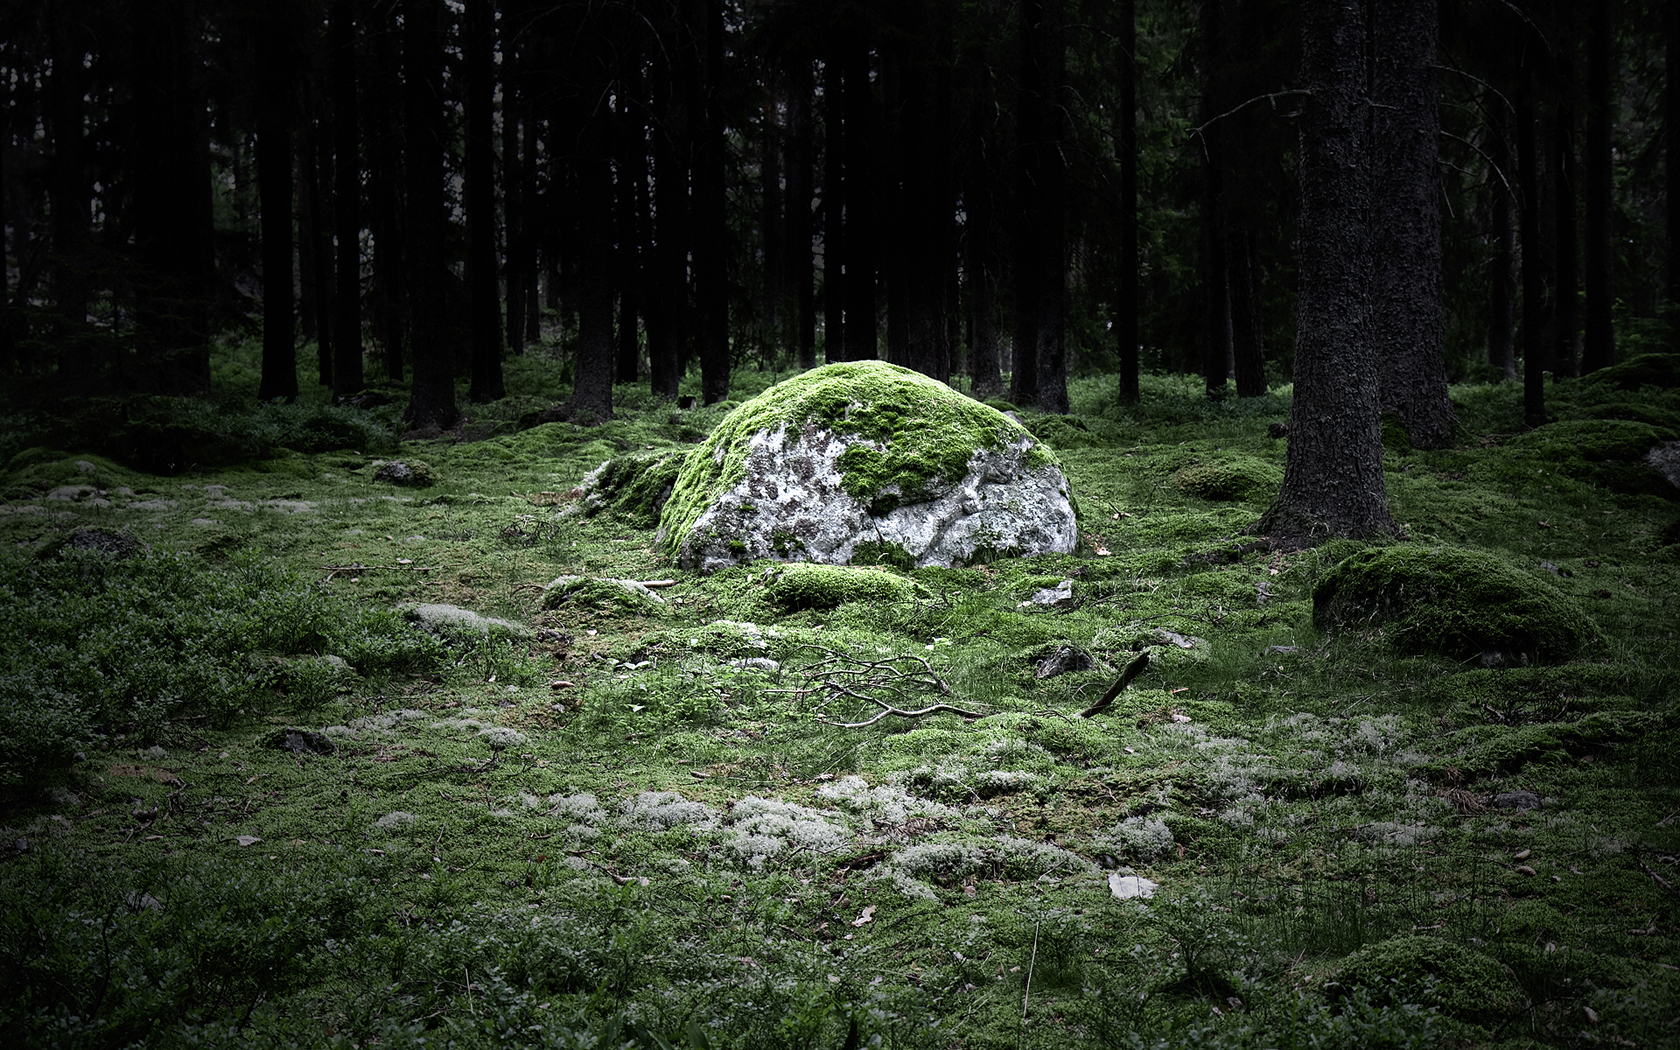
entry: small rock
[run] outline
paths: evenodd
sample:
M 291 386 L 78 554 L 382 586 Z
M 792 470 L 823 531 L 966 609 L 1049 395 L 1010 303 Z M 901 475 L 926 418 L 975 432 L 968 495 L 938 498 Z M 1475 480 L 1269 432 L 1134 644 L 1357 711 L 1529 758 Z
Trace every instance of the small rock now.
M 1513 870 L 1517 873 L 1527 876 L 1532 876 L 1536 874 L 1535 869 L 1527 865 L 1516 865 Z
M 1519 791 L 1499 793 L 1481 798 L 1482 804 L 1493 808 L 1528 810 L 1541 808 L 1543 799 L 1534 792 L 1519 790 Z
M 1040 662 L 1035 673 L 1035 678 L 1040 680 L 1065 674 L 1088 670 L 1095 666 L 1090 655 L 1078 647 L 1064 645 L 1058 647 L 1052 654 Z
M 751 657 L 729 661 L 730 666 L 744 670 L 759 670 L 771 673 L 779 672 L 781 665 L 775 660 L 763 657 Z
M 1108 875 L 1108 884 L 1113 896 L 1119 899 L 1148 898 L 1152 897 L 1159 884 L 1149 879 L 1134 875 L 1121 875 L 1116 872 Z
M 1032 603 L 1040 605 L 1055 605 L 1072 599 L 1073 593 L 1073 581 L 1069 579 L 1063 579 L 1053 588 L 1042 588 L 1036 591 L 1031 599 Z
M 1527 860 L 1532 854 L 1532 850 L 1526 848 L 1514 854 L 1514 859 L 1520 861 Z

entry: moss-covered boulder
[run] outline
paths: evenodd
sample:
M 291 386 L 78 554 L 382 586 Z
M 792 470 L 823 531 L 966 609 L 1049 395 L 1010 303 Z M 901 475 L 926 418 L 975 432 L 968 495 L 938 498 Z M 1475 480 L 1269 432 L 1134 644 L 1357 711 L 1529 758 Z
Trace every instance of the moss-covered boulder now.
M 1628 419 L 1586 419 L 1555 422 L 1535 429 L 1511 441 L 1511 449 L 1522 451 L 1543 468 L 1624 493 L 1680 497 L 1680 491 L 1652 457 L 1677 435 L 1669 429 Z
M 761 558 L 849 565 L 855 560 L 909 566 L 960 564 L 1004 555 L 1073 551 L 1078 531 L 1066 480 L 1050 450 L 1010 418 L 927 377 L 881 361 L 829 364 L 779 384 L 733 410 L 687 458 L 661 515 L 661 541 L 684 567 L 707 572 Z
M 1525 994 L 1510 969 L 1498 960 L 1441 938 L 1419 935 L 1406 935 L 1366 946 L 1348 956 L 1327 988 L 1332 995 L 1342 995 L 1362 988 L 1375 1004 L 1392 1005 L 1407 1003 L 1434 1009 L 1457 1022 L 1496 1032 L 1520 1018 L 1528 1005 Z
M 1603 386 L 1626 390 L 1638 390 L 1644 387 L 1655 387 L 1661 389 L 1680 387 L 1680 354 L 1668 353 L 1641 354 L 1617 364 L 1593 372 L 1579 381 L 1586 387 Z
M 1197 463 L 1175 471 L 1171 480 L 1182 492 L 1211 501 L 1263 501 L 1276 496 L 1282 482 L 1282 471 L 1272 464 L 1251 456 L 1238 455 L 1221 461 Z
M 1459 548 L 1398 546 L 1368 549 L 1343 560 L 1320 579 L 1313 591 L 1314 623 L 1323 631 L 1380 627 L 1398 651 L 1413 654 L 1432 653 L 1460 659 L 1481 659 L 1489 665 L 1561 662 L 1602 639 L 1597 627 L 1578 605 L 1549 581 L 1518 570 L 1486 552 Z
M 539 600 L 539 607 L 544 610 L 554 610 L 564 605 L 632 614 L 651 612 L 663 606 L 665 601 L 654 591 L 639 581 L 615 578 L 600 578 L 563 574 L 547 584 Z
M 767 591 L 772 600 L 786 610 L 827 610 L 846 602 L 888 603 L 909 601 L 918 591 L 914 582 L 889 570 L 879 568 L 808 564 L 795 564 L 779 571 L 767 584 Z

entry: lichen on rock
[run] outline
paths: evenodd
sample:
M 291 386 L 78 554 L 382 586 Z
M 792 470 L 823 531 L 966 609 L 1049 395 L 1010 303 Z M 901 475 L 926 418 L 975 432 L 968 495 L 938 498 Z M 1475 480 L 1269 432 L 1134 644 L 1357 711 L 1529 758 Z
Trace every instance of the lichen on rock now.
M 687 459 L 661 516 L 661 540 L 683 566 L 707 572 L 757 559 L 845 564 L 865 560 L 914 566 L 958 564 L 1008 553 L 1072 552 L 1078 528 L 1066 480 L 1050 451 L 1018 423 L 928 377 L 882 361 L 827 365 L 783 382 L 735 409 Z

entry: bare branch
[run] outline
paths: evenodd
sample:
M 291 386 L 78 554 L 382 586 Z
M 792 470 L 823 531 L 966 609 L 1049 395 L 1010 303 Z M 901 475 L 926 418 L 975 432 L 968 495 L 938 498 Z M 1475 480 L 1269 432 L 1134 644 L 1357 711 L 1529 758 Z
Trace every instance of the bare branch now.
M 1262 100 L 1271 101 L 1275 110 L 1275 103 L 1278 98 L 1293 96 L 1310 96 L 1314 92 L 1309 89 L 1293 89 L 1284 91 L 1255 96 L 1241 103 L 1232 109 L 1211 118 L 1201 125 L 1189 129 L 1187 135 L 1200 135 L 1210 125 L 1233 115 L 1254 103 Z
M 862 728 L 873 724 L 890 715 L 913 718 L 922 717 L 942 711 L 948 711 L 969 720 L 975 720 L 986 716 L 980 713 L 973 712 L 943 703 L 913 711 L 908 711 L 890 707 L 876 700 L 873 701 L 884 708 L 879 714 L 863 722 L 853 723 L 837 722 L 821 719 L 824 724 L 845 728 Z
M 1149 661 L 1148 652 L 1139 654 L 1123 671 L 1117 680 L 1098 701 L 1080 713 L 1077 718 L 1091 718 L 1105 710 L 1131 682 L 1147 667 Z

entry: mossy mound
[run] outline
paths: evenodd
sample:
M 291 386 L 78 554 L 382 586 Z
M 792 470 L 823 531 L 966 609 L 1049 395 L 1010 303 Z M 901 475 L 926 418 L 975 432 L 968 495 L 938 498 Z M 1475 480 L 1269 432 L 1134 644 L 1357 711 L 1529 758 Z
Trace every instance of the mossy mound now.
M 1244 501 L 1269 499 L 1279 491 L 1282 481 L 1282 471 L 1272 464 L 1251 456 L 1238 456 L 1224 461 L 1197 464 L 1183 468 L 1172 475 L 1172 481 L 1183 492 L 1210 501 Z
M 622 613 L 651 613 L 664 605 L 663 599 L 651 589 L 637 581 L 613 578 L 599 578 L 569 575 L 563 575 L 547 584 L 539 601 L 539 607 L 545 610 L 554 610 L 564 605 Z
M 1375 1004 L 1392 1005 L 1407 1003 L 1436 1008 L 1442 1014 L 1459 1022 L 1495 1031 L 1517 1020 L 1528 1006 L 1526 996 L 1510 969 L 1498 961 L 1473 950 L 1439 938 L 1419 935 L 1405 935 L 1367 946 L 1349 956 L 1338 969 L 1330 992 L 1343 994 L 1355 989 L 1364 989 Z
M 1588 715 L 1576 722 L 1552 722 L 1513 727 L 1498 725 L 1473 726 L 1455 733 L 1449 740 L 1451 756 L 1431 765 L 1429 771 L 1436 777 L 1446 777 L 1449 769 L 1459 776 L 1475 776 L 1513 772 L 1531 763 L 1565 762 L 1582 755 L 1593 753 L 1659 727 L 1662 719 L 1648 714 L 1625 712 L 1601 712 Z
M 1567 476 L 1594 483 L 1620 493 L 1680 496 L 1680 490 L 1644 459 L 1650 451 L 1677 437 L 1674 431 L 1647 423 L 1624 419 L 1566 420 L 1542 426 L 1513 440 L 1509 447 L 1526 451 L 1535 460 Z
M 1580 383 L 1585 386 L 1611 386 L 1621 390 L 1634 391 L 1648 386 L 1669 390 L 1680 386 L 1680 354 L 1654 353 L 1635 356 L 1626 361 L 1593 372 L 1581 379 Z
M 404 606 L 401 611 L 406 619 L 451 645 L 472 647 L 485 641 L 527 641 L 533 636 L 532 629 L 523 624 L 501 618 L 486 616 L 451 604 L 429 603 Z
M 877 568 L 807 564 L 794 564 L 780 570 L 767 586 L 767 593 L 772 600 L 786 610 L 828 610 L 847 602 L 889 603 L 909 601 L 918 592 L 914 582 L 892 572 Z
M 1019 423 L 933 379 L 883 361 L 826 365 L 777 384 L 733 411 L 687 456 L 660 517 L 661 541 L 684 566 L 708 572 L 762 558 L 848 564 L 864 553 L 877 564 L 950 565 L 1010 554 L 1073 550 L 1077 529 L 1067 483 L 1052 453 Z
M 19 453 L 6 464 L 4 481 L 0 483 L 0 497 L 11 499 L 35 498 L 64 487 L 88 486 L 102 491 L 122 486 L 142 487 L 142 479 L 133 472 L 103 457 L 95 455 L 76 455 L 45 448 L 31 448 Z
M 1492 665 L 1561 662 L 1574 656 L 1589 644 L 1602 643 L 1602 635 L 1581 608 L 1548 581 L 1520 572 L 1488 553 L 1460 548 L 1383 547 L 1368 550 L 1346 558 L 1319 580 L 1313 591 L 1313 623 L 1325 632 L 1381 626 L 1391 644 L 1402 653 L 1441 655 L 1461 659 L 1480 658 Z
M 670 497 L 687 455 L 686 450 L 668 450 L 660 452 L 627 455 L 607 460 L 586 476 L 574 492 L 579 498 L 576 511 L 586 517 L 609 511 L 640 528 L 655 528 L 666 502 Z

